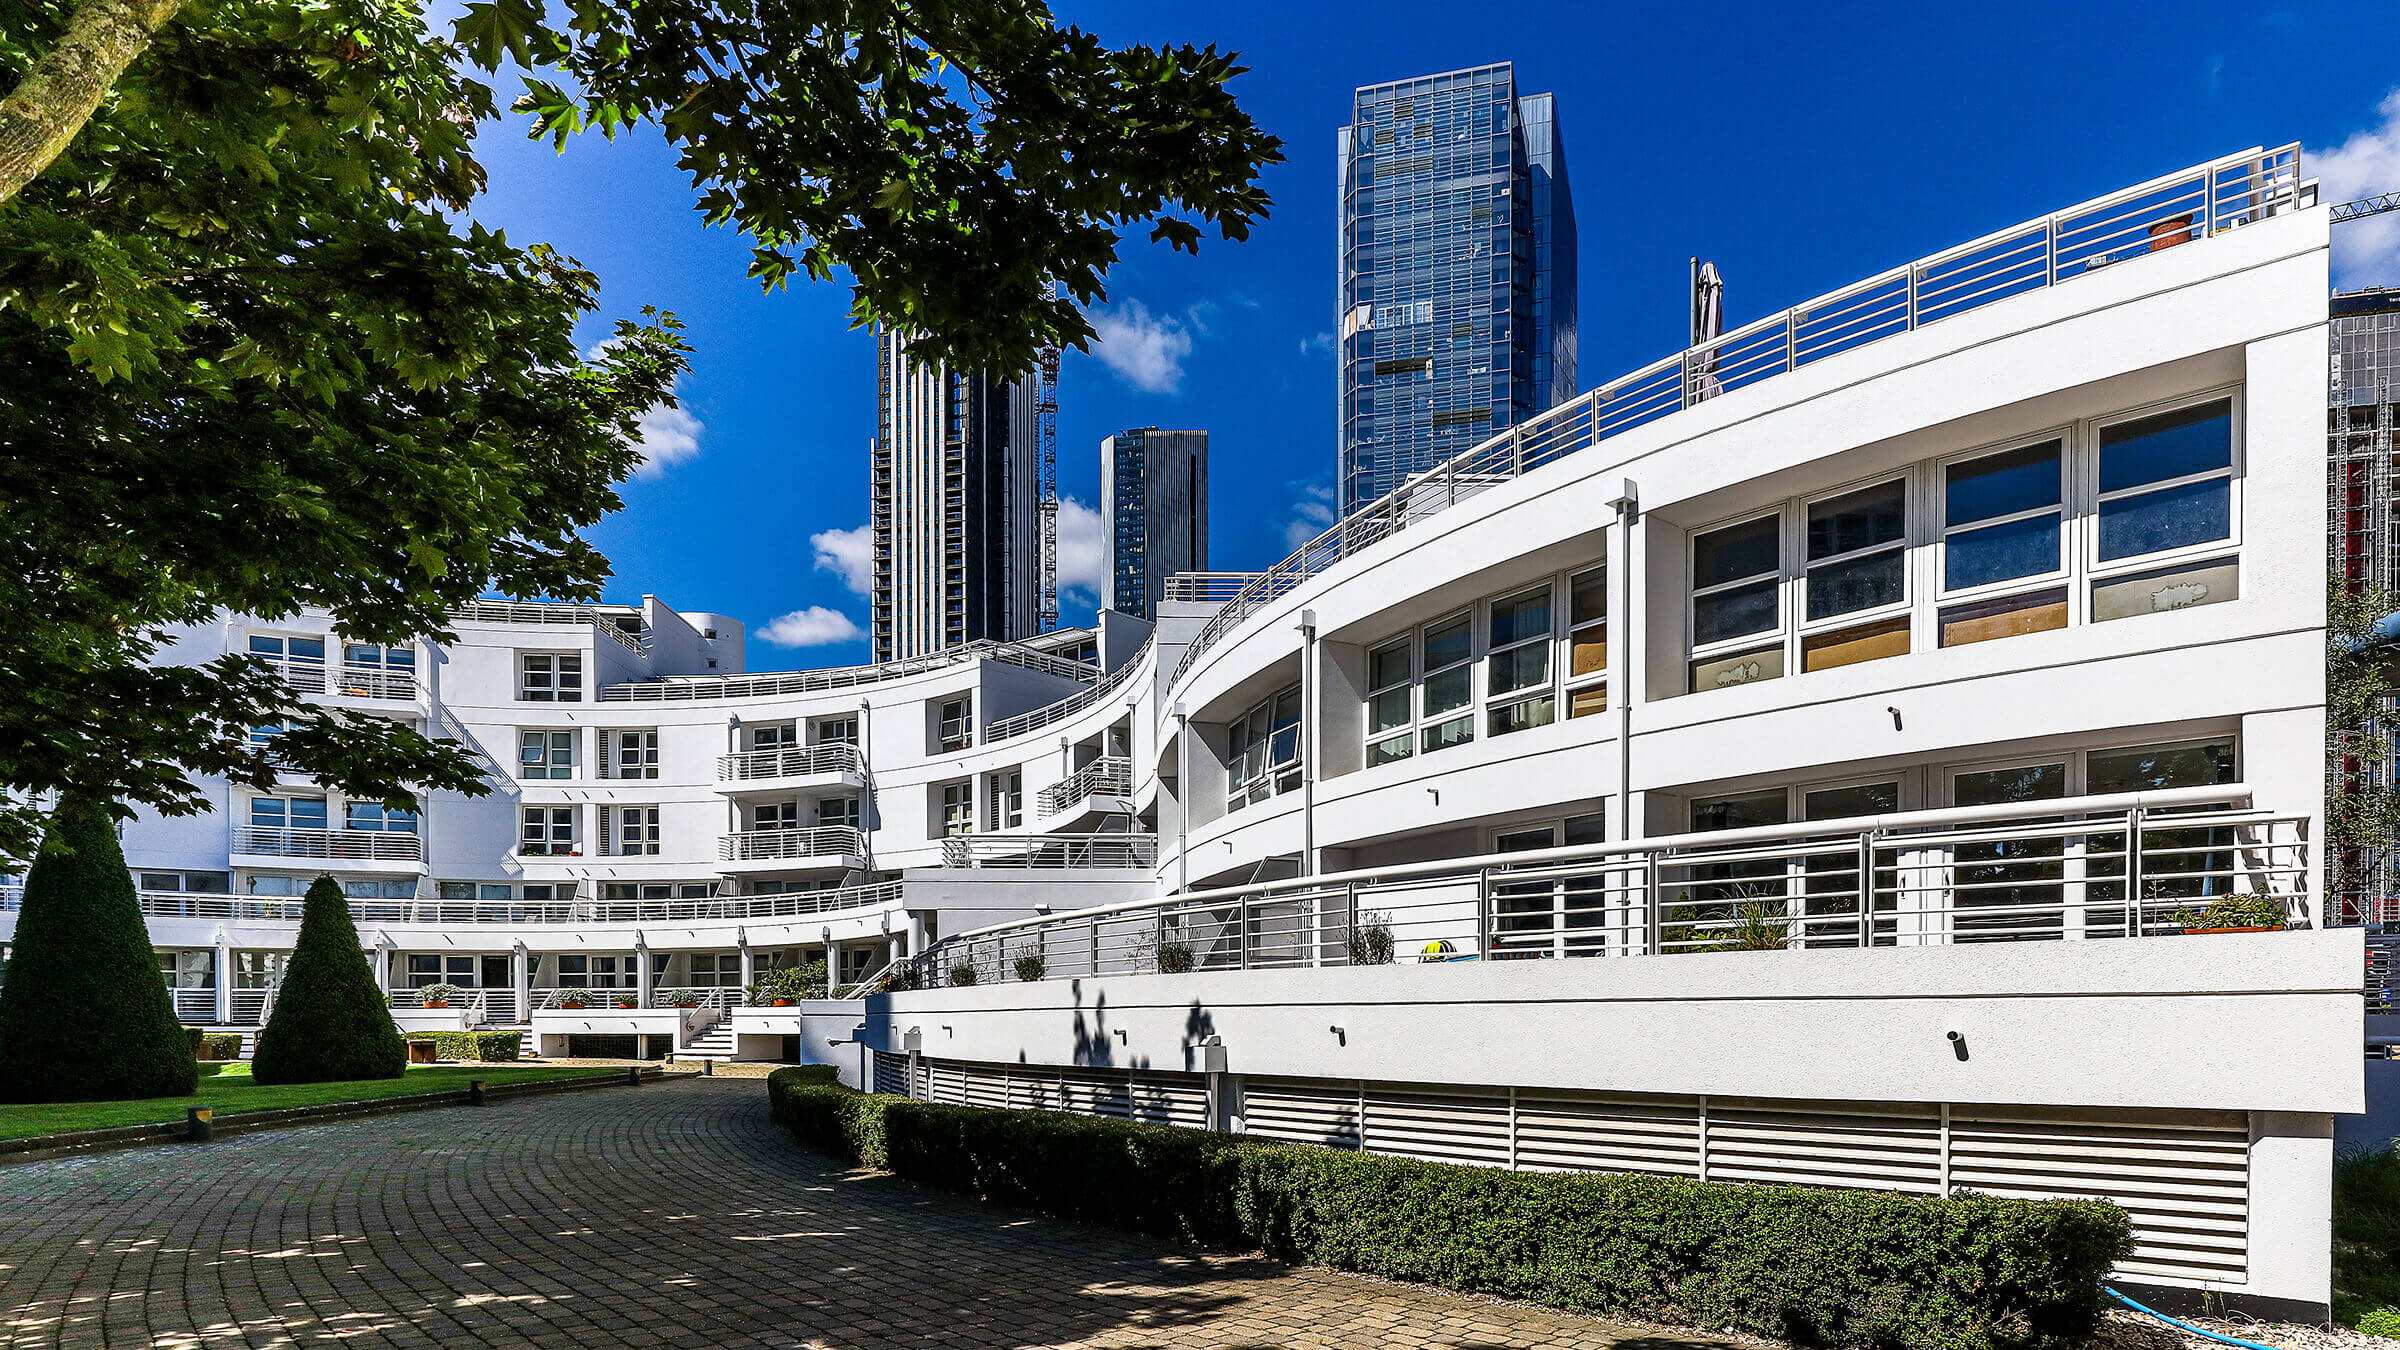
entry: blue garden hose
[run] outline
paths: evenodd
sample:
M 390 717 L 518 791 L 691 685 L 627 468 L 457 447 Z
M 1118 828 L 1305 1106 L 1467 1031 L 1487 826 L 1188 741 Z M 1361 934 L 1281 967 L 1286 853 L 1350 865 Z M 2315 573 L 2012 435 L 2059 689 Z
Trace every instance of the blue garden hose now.
M 2128 1307 L 2188 1333 L 2213 1341 L 2250 1350 L 2277 1350 L 2277 1348 L 2208 1331 L 2160 1313 L 2126 1296 L 2112 1287 L 2103 1286 L 2104 1292 Z

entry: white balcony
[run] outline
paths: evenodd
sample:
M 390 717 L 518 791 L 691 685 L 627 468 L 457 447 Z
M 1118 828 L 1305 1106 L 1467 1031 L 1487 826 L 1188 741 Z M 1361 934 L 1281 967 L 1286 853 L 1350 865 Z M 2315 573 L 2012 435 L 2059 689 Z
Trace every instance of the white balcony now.
M 340 829 L 240 826 L 233 830 L 232 853 L 259 857 L 418 863 L 422 858 L 422 840 L 414 833 Z
M 773 748 L 719 756 L 716 775 L 721 783 L 779 783 L 809 778 L 847 780 L 858 786 L 864 783 L 864 761 L 858 746 L 845 743 L 832 743 L 813 746 Z
M 735 862 L 850 859 L 863 856 L 863 836 L 857 828 L 846 826 L 819 826 L 815 827 L 738 832 L 720 838 L 720 861 Z
M 250 658 L 264 664 L 277 673 L 296 693 L 392 701 L 415 702 L 419 696 L 419 685 L 413 669 L 333 664 L 321 657 L 252 653 Z
M 1157 839 L 1154 835 L 1116 832 L 1087 834 L 979 834 L 950 836 L 942 840 L 943 866 L 955 868 L 1056 869 L 1149 869 L 1156 865 Z
M 1037 807 L 1044 816 L 1058 815 L 1092 798 L 1125 798 L 1132 793 L 1132 764 L 1129 758 L 1109 756 L 1098 758 L 1061 782 L 1042 789 L 1037 795 Z

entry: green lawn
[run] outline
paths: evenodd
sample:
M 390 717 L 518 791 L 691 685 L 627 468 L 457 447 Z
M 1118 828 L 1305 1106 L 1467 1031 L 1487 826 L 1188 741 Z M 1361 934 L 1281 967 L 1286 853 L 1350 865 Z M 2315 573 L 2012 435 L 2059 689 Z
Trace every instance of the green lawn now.
M 180 1121 L 190 1106 L 208 1106 L 219 1120 L 249 1112 L 341 1102 L 374 1100 L 417 1093 L 463 1090 L 471 1079 L 482 1079 L 491 1085 L 615 1073 L 586 1067 L 416 1066 L 397 1079 L 276 1086 L 254 1084 L 247 1063 L 205 1064 L 197 1095 L 142 1100 L 0 1106 L 0 1139 L 59 1132 Z

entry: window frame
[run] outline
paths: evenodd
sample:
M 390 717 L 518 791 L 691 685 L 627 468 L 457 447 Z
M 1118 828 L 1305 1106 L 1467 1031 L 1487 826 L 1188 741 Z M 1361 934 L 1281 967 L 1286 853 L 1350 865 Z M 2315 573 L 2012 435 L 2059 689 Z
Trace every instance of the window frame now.
M 2084 573 L 2081 586 L 2087 607 L 2093 583 L 2240 552 L 2243 543 L 2244 487 L 2247 478 L 2243 387 L 2235 385 L 2172 398 L 2085 420 L 2089 449 L 2078 476 L 2088 509 L 2080 547 Z M 2104 492 L 2099 487 L 2102 433 L 2110 427 L 2220 401 L 2228 405 L 2229 456 L 2226 467 Z M 2225 537 L 2105 561 L 2101 559 L 2101 508 L 2105 504 L 2218 479 L 2227 481 L 2228 521 Z
M 580 852 L 579 812 L 572 806 L 548 805 L 526 805 L 521 808 L 517 851 L 521 857 L 548 857 L 577 856 Z M 527 848 L 532 844 L 540 844 L 538 848 Z
M 517 653 L 517 702 L 584 703 L 584 670 L 583 655 L 580 651 L 536 651 L 519 649 Z M 536 661 L 548 663 L 543 674 L 548 683 L 538 686 L 534 683 Z M 571 688 L 564 680 L 569 673 L 574 677 Z M 566 670 L 566 662 L 574 662 L 573 671 Z
M 934 708 L 936 753 L 951 753 L 971 749 L 974 743 L 973 698 L 971 692 L 937 701 Z
M 2078 511 L 2077 468 L 2083 423 L 2072 422 L 1942 456 L 1932 461 L 1927 534 L 1932 550 L 1933 599 L 1937 606 L 2004 598 L 2069 582 L 2077 555 L 2071 529 Z M 2032 448 L 2054 441 L 2059 445 L 2059 497 L 2058 504 L 1979 519 L 1956 527 L 1948 524 L 1949 473 L 1952 466 Z M 1954 589 L 1948 585 L 1948 561 L 1951 537 L 2056 513 L 2059 519 L 2056 566 L 2048 570 Z
M 626 780 L 654 780 L 659 778 L 659 733 L 657 728 L 625 728 L 608 730 L 602 734 L 607 738 L 607 770 L 612 778 Z
M 1305 702 L 1300 684 L 1282 686 L 1253 705 L 1230 727 L 1226 771 L 1226 810 L 1228 814 L 1297 790 L 1301 783 L 1305 751 Z M 1277 713 L 1285 698 L 1293 700 L 1290 757 L 1277 759 L 1274 745 L 1286 728 Z M 1254 721 L 1263 721 L 1264 735 L 1254 740 L 1248 731 Z M 1253 745 L 1261 752 L 1253 758 Z
M 1560 637 L 1557 582 L 1555 574 L 1536 585 L 1515 589 L 1482 602 L 1486 642 L 1480 658 L 1483 670 L 1479 712 L 1482 733 L 1487 739 L 1539 728 L 1560 720 L 1558 702 L 1560 682 L 1559 653 Z M 1538 591 L 1546 612 L 1542 634 L 1521 638 L 1500 647 L 1490 641 L 1499 607 L 1530 600 Z M 1543 678 L 1538 684 L 1528 684 L 1502 693 L 1493 691 L 1498 656 L 1538 647 L 1542 648 Z M 1502 730 L 1494 724 L 1494 718 L 1511 710 L 1546 699 L 1550 705 L 1541 720 L 1525 722 Z
M 938 838 L 964 837 L 976 833 L 976 806 L 974 782 L 971 778 L 941 783 L 934 785 L 935 824 Z
M 1481 636 L 1477 627 L 1477 605 L 1471 604 L 1462 609 L 1438 616 L 1412 629 L 1416 692 L 1413 702 L 1417 740 L 1416 753 L 1425 754 L 1479 740 L 1482 711 L 1477 666 L 1481 658 Z M 1466 656 L 1437 668 L 1428 665 L 1426 635 L 1433 629 L 1446 627 L 1462 619 L 1466 625 Z M 1467 696 L 1465 702 L 1437 713 L 1428 708 L 1427 688 L 1434 676 L 1462 669 L 1466 672 Z M 1467 735 L 1442 747 L 1428 744 L 1424 738 L 1437 727 L 1464 721 Z
M 1912 555 L 1920 540 L 1917 484 L 1912 465 L 1893 475 L 1879 475 L 1798 499 L 1794 527 L 1798 536 L 1791 563 L 1798 590 L 1792 607 L 1797 635 L 1802 638 L 1912 614 L 1918 597 Z M 1895 483 L 1899 484 L 1903 516 L 1902 529 L 1897 539 L 1812 560 L 1807 557 L 1810 513 L 1815 506 Z M 1897 551 L 1901 559 L 1902 597 L 1896 602 L 1849 611 L 1814 620 L 1807 617 L 1813 570 Z M 1797 664 L 1790 668 L 1800 674 Z
M 620 856 L 657 856 L 660 852 L 660 824 L 661 808 L 656 805 L 640 805 L 618 804 L 609 808 L 612 852 Z
M 525 781 L 546 781 L 569 780 L 575 776 L 577 734 L 571 730 L 519 728 L 518 777 Z M 539 762 L 543 772 L 530 772 L 537 765 L 532 753 L 538 739 L 544 756 Z M 561 763 L 557 754 L 563 741 L 566 759 Z
M 1604 557 L 1592 566 L 1564 571 L 1565 610 L 1558 669 L 1554 678 L 1559 687 L 1559 721 L 1571 721 L 1583 716 L 1601 715 L 1609 710 L 1609 673 L 1611 657 L 1609 622 L 1612 597 L 1609 590 L 1608 560 Z M 1578 622 L 1573 615 L 1577 579 L 1597 573 L 1602 604 L 1597 618 Z M 1577 675 L 1572 667 L 1579 637 L 1589 632 L 1597 632 L 1603 657 L 1598 671 Z M 1603 696 L 1600 705 L 1582 714 L 1575 711 L 1576 696 L 1596 690 Z
M 1366 655 L 1368 688 L 1365 692 L 1365 712 L 1362 721 L 1362 760 L 1368 768 L 1408 759 L 1417 752 L 1418 665 L 1417 630 L 1413 628 L 1394 638 L 1368 647 Z M 1401 695 L 1403 710 L 1400 720 L 1392 726 L 1379 729 L 1374 726 L 1376 700 L 1395 691 Z M 1376 658 L 1397 648 L 1404 668 L 1400 680 L 1394 684 L 1374 685 Z M 1401 747 L 1398 753 L 1378 759 L 1382 746 L 1395 742 Z

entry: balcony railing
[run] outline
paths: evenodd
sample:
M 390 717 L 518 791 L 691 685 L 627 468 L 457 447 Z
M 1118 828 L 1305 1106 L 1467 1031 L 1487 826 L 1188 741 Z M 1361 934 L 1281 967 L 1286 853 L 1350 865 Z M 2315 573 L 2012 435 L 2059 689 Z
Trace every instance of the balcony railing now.
M 717 762 L 719 781 L 738 781 L 836 774 L 863 774 L 863 760 L 858 746 L 844 742 L 812 746 L 766 749 L 720 756 Z
M 1138 672 L 1146 668 L 1153 642 L 1146 638 L 1143 646 L 1129 659 L 1089 687 L 1059 701 L 1025 713 L 986 724 L 984 735 L 986 744 L 1025 734 L 1059 722 L 1109 699 Z
M 1156 866 L 1157 838 L 1152 835 L 1119 832 L 1086 834 L 980 834 L 949 836 L 942 840 L 943 866 L 955 868 L 1031 869 L 1147 869 Z
M 471 900 L 430 898 L 378 899 L 353 897 L 347 907 L 357 922 L 435 926 L 627 923 L 784 918 L 893 907 L 903 902 L 903 883 L 885 883 L 771 895 L 722 895 L 651 899 Z M 147 917 L 239 920 L 245 922 L 298 924 L 305 902 L 298 898 L 201 893 L 143 891 L 138 894 L 139 909 Z M 21 909 L 22 886 L 0 886 L 0 913 Z
M 802 828 L 739 832 L 720 837 L 720 859 L 728 861 L 750 861 L 863 855 L 861 831 L 850 826 L 819 826 Z
M 1099 674 L 1092 665 L 1002 642 L 976 641 L 910 660 L 855 666 L 763 675 L 687 676 L 606 686 L 599 691 L 600 701 L 676 702 L 772 697 L 875 684 L 929 672 L 973 660 L 994 660 L 1072 680 L 1091 680 Z
M 1077 803 L 1096 796 L 1126 796 L 1132 791 L 1132 766 L 1129 758 L 1112 756 L 1098 758 L 1061 782 L 1042 789 L 1037 795 L 1037 807 L 1043 815 L 1054 815 L 1065 811 Z
M 1256 610 L 1359 551 L 1495 486 L 1634 428 L 1746 385 L 2021 294 L 2051 286 L 2163 247 L 2210 237 L 2304 205 L 2297 144 L 2223 157 L 1981 238 L 1844 288 L 1647 366 L 1528 421 L 1407 481 L 1389 495 L 1351 513 L 1228 596 L 1187 647 L 1169 682 L 1179 682 L 1201 656 Z
M 942 940 L 918 959 L 913 977 L 929 987 L 962 962 L 999 970 L 1027 953 L 1045 956 L 1045 978 L 1273 967 L 1691 954 L 1733 950 L 1918 947 L 1990 942 L 2088 940 L 2180 933 L 2214 900 L 2242 892 L 2279 901 L 2291 926 L 2309 925 L 2307 817 L 2245 810 L 2246 792 L 2233 786 L 1918 812 L 1432 862 L 1240 886 L 990 926 Z
M 1214 603 L 1231 599 L 1260 574 L 1252 572 L 1180 572 L 1170 574 L 1163 579 L 1161 600 L 1167 602 L 1187 602 Z
M 706 1009 L 721 1012 L 746 1004 L 746 990 L 732 986 L 655 988 L 645 1002 L 636 989 L 620 987 L 576 989 L 566 988 L 543 988 L 532 990 L 532 1011 L 575 1011 L 566 1005 L 581 1002 L 585 1011 L 629 1011 L 686 1008 Z
M 620 625 L 626 619 L 640 620 L 634 615 L 581 604 L 551 602 L 483 601 L 469 602 L 452 610 L 452 616 L 455 621 L 515 624 L 589 625 L 635 654 L 646 654 L 648 646 L 647 632 L 629 631 Z
M 232 852 L 242 854 L 324 859 L 350 859 L 415 862 L 422 858 L 422 840 L 413 833 L 338 829 L 238 826 L 233 831 Z
M 418 684 L 414 670 L 385 667 L 364 667 L 344 664 L 332 678 L 326 692 L 353 697 L 413 701 L 418 697 Z
M 266 666 L 278 675 L 295 693 L 320 694 L 327 690 L 327 662 L 323 657 L 282 654 L 250 653 L 250 659 Z

